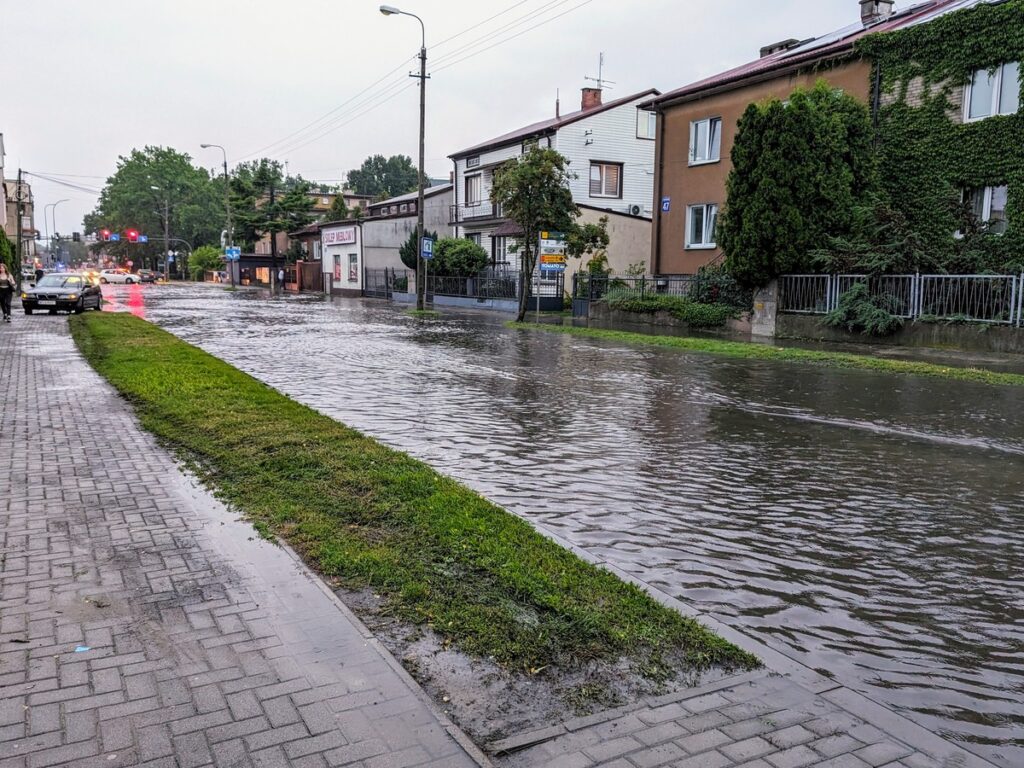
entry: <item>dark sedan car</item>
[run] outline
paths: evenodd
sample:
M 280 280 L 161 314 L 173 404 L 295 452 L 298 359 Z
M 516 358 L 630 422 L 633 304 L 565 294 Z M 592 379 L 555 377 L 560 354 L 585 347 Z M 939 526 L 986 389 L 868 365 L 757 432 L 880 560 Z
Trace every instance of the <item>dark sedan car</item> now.
M 153 270 L 145 269 L 140 269 L 137 273 L 141 283 L 154 283 L 159 279 L 159 274 Z
M 100 310 L 103 301 L 101 288 L 82 275 L 71 273 L 52 273 L 43 276 L 34 286 L 23 290 L 21 294 L 22 306 L 26 314 L 32 314 L 34 310 L 47 310 L 52 314 L 59 310 L 80 313 L 89 308 Z

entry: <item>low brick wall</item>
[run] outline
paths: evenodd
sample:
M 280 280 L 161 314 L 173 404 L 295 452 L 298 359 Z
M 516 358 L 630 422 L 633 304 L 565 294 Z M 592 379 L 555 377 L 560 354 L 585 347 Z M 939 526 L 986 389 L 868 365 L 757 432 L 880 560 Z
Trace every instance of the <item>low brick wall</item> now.
M 792 338 L 839 342 L 852 342 L 896 346 L 960 349 L 967 351 L 1024 354 L 1024 328 L 969 323 L 957 324 L 908 322 L 898 331 L 890 336 L 876 337 L 853 333 L 825 326 L 821 316 L 779 313 L 776 322 L 776 337 L 781 338 Z

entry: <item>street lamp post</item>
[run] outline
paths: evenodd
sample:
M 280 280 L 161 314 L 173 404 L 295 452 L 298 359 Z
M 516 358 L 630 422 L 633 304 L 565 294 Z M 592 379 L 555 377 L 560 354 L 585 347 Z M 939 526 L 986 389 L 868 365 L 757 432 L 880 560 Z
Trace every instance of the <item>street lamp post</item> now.
M 228 167 L 225 148 L 218 144 L 204 143 L 200 145 L 203 149 L 212 148 L 220 148 L 223 154 L 223 164 L 225 191 L 224 193 L 227 222 L 227 245 L 233 247 L 233 236 L 232 217 L 229 194 L 229 182 Z M 234 264 L 229 262 L 228 264 L 232 287 L 235 287 L 235 271 Z
M 53 225 L 53 234 L 55 238 L 57 234 L 56 221 L 56 209 L 58 205 L 64 202 L 68 202 L 68 199 L 62 199 L 52 204 L 52 209 L 51 213 Z M 52 266 L 55 262 L 53 251 L 53 244 L 51 240 L 49 244 L 50 250 L 49 258 Z M 44 221 L 46 214 L 44 206 Z
M 395 15 L 406 15 L 417 19 L 421 26 L 422 40 L 420 54 L 420 74 L 411 76 L 420 78 L 419 152 L 417 218 L 418 241 L 416 262 L 417 310 L 425 310 L 426 269 L 423 258 L 424 220 L 424 200 L 425 178 L 424 172 L 425 158 L 425 92 L 427 75 L 426 70 L 427 53 L 425 41 L 425 25 L 419 16 L 388 5 L 380 5 L 380 12 L 386 16 Z

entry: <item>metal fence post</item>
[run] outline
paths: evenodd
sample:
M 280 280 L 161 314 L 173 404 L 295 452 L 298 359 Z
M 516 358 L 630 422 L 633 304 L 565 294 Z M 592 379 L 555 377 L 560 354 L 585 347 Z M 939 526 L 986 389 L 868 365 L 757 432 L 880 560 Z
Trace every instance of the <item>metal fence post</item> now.
M 1019 287 L 1017 293 L 1017 326 L 1020 327 L 1024 326 L 1024 272 L 1022 272 L 1019 279 Z
M 645 276 L 641 276 L 641 299 L 645 298 L 645 293 L 646 283 Z

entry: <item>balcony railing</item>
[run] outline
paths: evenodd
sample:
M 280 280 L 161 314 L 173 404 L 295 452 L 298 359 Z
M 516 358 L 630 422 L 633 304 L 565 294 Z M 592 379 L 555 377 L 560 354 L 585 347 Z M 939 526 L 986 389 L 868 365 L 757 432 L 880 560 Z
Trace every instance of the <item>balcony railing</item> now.
M 464 203 L 450 206 L 450 221 L 454 223 L 485 219 L 502 218 L 503 214 L 501 205 L 488 200 L 472 203 Z

